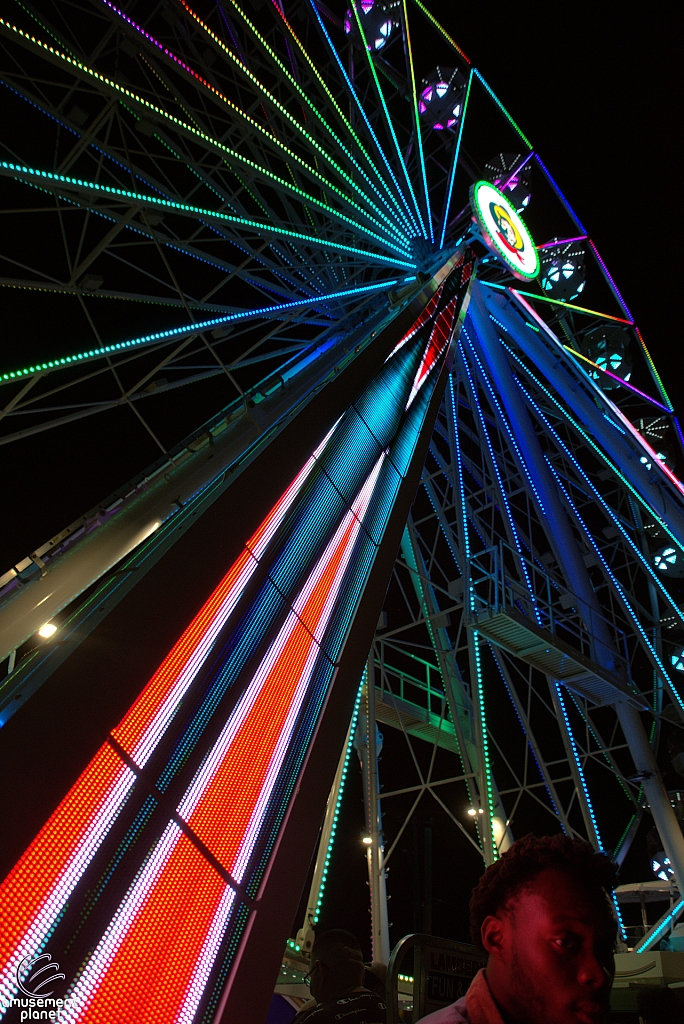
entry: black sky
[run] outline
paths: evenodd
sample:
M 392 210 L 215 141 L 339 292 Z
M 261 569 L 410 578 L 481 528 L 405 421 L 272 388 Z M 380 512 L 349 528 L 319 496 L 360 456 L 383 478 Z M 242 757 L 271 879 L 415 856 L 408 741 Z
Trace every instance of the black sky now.
M 587 226 L 644 334 L 676 409 L 684 410 L 684 384 L 680 367 L 680 328 L 678 322 L 680 245 L 678 137 L 680 133 L 677 32 L 666 15 L 666 5 L 627 5 L 610 0 L 513 4 L 494 0 L 486 4 L 427 0 L 431 8 L 477 66 L 526 133 Z M 368 933 L 367 896 L 359 837 L 362 826 L 361 793 L 357 764 L 351 766 L 339 839 L 322 924 L 350 926 L 362 937 Z M 67 524 L 54 519 L 54 502 L 49 495 L 22 512 L 22 556 Z M 447 864 L 439 873 L 443 908 L 435 922 L 435 932 L 464 935 L 467 887 L 454 895 Z M 4 478 L 4 503 L 21 502 L 22 480 Z M 464 859 L 464 872 L 475 877 L 479 869 L 468 850 L 458 850 L 450 872 Z M 402 930 L 413 927 L 408 904 L 396 917 Z M 398 755 L 389 736 L 385 766 Z M 40 475 L 40 465 L 25 466 L 25 479 Z M 390 890 L 397 903 L 401 896 L 390 876 Z M 82 512 L 93 502 L 84 489 Z M 112 478 L 107 491 L 123 483 L 123 479 Z M 78 503 L 78 495 L 71 495 L 70 508 Z M 419 822 L 422 830 L 429 824 L 429 816 Z

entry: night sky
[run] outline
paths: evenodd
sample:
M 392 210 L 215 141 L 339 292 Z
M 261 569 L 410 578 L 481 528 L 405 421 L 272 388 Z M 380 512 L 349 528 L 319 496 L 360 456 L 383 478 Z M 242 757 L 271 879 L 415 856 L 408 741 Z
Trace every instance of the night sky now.
M 680 159 L 676 157 L 680 124 L 675 111 L 678 34 L 668 22 L 664 5 L 626 5 L 618 2 L 506 3 L 470 4 L 428 0 L 430 7 L 477 66 L 526 133 L 587 226 L 644 335 L 676 408 L 684 410 L 684 386 L 679 359 L 680 329 L 675 308 L 681 288 L 676 278 L 680 262 L 678 187 L 671 191 L 670 176 L 680 185 Z M 482 870 L 478 857 L 439 814 L 436 803 L 423 811 L 405 835 L 403 864 L 389 875 L 391 935 L 393 944 L 405 932 L 423 927 L 424 850 L 432 828 L 434 836 L 433 932 L 467 940 L 466 911 L 469 888 Z M 0 573 L 122 482 L 154 458 L 154 452 L 135 465 L 120 464 L 93 472 L 104 493 L 92 495 L 93 477 L 83 480 L 82 493 L 71 484 L 69 495 L 39 494 L 40 465 L 35 462 L 4 476 L 5 523 Z M 368 897 L 361 835 L 363 828 L 360 776 L 355 759 L 349 771 L 341 823 L 321 925 L 350 927 L 362 941 L 369 956 Z M 380 776 L 394 780 L 401 775 L 404 756 L 401 737 L 387 728 Z M 646 869 L 642 853 L 625 868 L 637 878 Z M 391 835 L 400 818 L 389 809 L 385 824 Z

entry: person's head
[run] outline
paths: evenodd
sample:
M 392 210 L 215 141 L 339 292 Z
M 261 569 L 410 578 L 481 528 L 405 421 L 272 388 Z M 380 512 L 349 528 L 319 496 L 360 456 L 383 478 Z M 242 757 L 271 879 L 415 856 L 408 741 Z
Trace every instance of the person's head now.
M 684 1005 L 677 997 L 673 991 L 667 988 L 644 987 L 637 992 L 637 1011 L 642 1024 L 681 1024 L 684 1013 Z
M 532 1024 L 599 1024 L 607 1014 L 614 969 L 616 922 L 609 896 L 616 882 L 617 869 L 605 855 L 596 853 L 588 843 L 561 835 L 541 838 L 529 835 L 515 842 L 485 873 L 474 890 L 470 905 L 472 940 L 488 954 L 487 977 L 496 1000 L 513 1020 Z
M 319 1003 L 334 1000 L 362 984 L 365 970 L 362 953 L 358 942 L 350 932 L 340 929 L 332 929 L 317 936 L 312 948 L 310 978 L 310 992 Z

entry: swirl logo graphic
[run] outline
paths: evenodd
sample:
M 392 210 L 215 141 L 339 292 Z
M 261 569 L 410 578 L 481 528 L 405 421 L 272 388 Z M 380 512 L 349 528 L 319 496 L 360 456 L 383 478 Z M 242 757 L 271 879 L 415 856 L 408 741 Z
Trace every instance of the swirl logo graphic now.
M 58 980 L 65 980 L 65 974 L 60 972 L 59 964 L 52 960 L 49 953 L 44 953 L 37 956 L 29 955 L 22 960 L 16 971 L 16 979 L 18 987 L 23 994 L 32 998 L 39 998 L 50 997 L 54 990 L 48 992 L 44 991 L 44 987 Z

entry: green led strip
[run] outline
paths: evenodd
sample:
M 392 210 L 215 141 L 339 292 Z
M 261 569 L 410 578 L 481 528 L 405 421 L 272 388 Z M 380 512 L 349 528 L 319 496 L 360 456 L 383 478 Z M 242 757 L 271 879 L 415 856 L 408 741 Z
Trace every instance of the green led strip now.
M 473 630 L 473 646 L 476 669 L 476 683 L 478 698 L 478 706 L 482 745 L 483 762 L 490 833 L 492 844 L 492 855 L 494 860 L 499 860 L 498 846 L 495 839 L 493 825 L 495 814 L 495 806 L 491 765 L 489 750 L 488 734 L 484 702 L 484 689 L 481 662 L 479 636 L 478 632 Z
M 434 242 L 434 235 L 425 163 L 419 114 L 416 84 L 408 15 L 407 0 L 403 0 L 404 24 L 408 51 L 411 81 L 415 129 L 418 146 L 420 163 L 423 182 L 426 208 L 426 215 L 431 241 Z
M 290 183 L 246 157 L 138 95 L 131 90 L 117 83 L 33 36 L 29 35 L 0 17 L 0 25 L 41 49 L 70 65 L 85 75 L 95 79 L 122 95 L 126 96 L 170 123 L 207 143 L 232 159 L 248 167 L 252 170 L 328 213 L 365 232 L 385 246 L 398 249 L 397 243 L 381 237 Z M 334 185 L 251 118 L 216 90 L 216 92 L 234 112 L 245 118 L 256 130 L 266 135 L 270 143 L 278 147 L 305 170 L 344 201 L 383 230 L 388 230 L 348 196 L 345 192 Z M 285 111 L 286 116 L 296 125 L 296 121 Z M 255 84 L 257 80 L 249 73 Z
M 309 95 L 299 84 L 246 15 L 236 0 L 229 0 L 235 9 L 303 100 L 324 126 L 335 142 L 373 190 L 381 201 L 386 202 L 360 165 L 319 111 L 313 104 Z M 396 211 L 402 218 L 406 226 L 411 228 L 401 208 L 375 164 L 337 102 L 311 58 L 305 49 L 280 8 L 276 8 L 286 25 L 293 39 L 350 135 L 358 146 L 383 186 Z M 212 39 L 216 44 L 225 49 L 224 44 L 198 16 L 181 0 L 187 11 Z M 367 201 L 367 195 L 361 189 L 361 193 Z M 312 141 L 309 135 L 306 141 Z
M 413 0 L 414 3 L 443 37 L 470 66 L 471 62 L 464 52 L 420 0 Z
M 351 6 L 363 44 L 363 47 L 367 60 L 385 116 L 386 121 L 404 174 L 415 209 L 423 236 L 428 237 L 418 205 L 393 125 L 371 55 L 359 14 L 357 4 L 358 0 L 350 0 Z
M 340 809 L 348 767 L 353 747 L 356 724 L 362 695 L 363 683 L 366 679 L 368 670 L 364 670 L 361 687 L 360 685 L 352 715 L 343 767 L 334 813 L 329 842 L 327 847 L 321 881 L 316 899 L 316 905 L 312 925 L 316 925 L 319 920 L 319 915 L 328 874 L 334 840 L 336 832 Z
M 96 183 L 13 164 L 6 161 L 0 161 L 0 169 L 8 170 L 15 175 L 21 175 L 73 185 L 96 193 L 114 196 L 183 214 L 207 218 L 233 224 L 255 230 L 259 233 L 266 232 L 282 237 L 293 238 L 316 246 L 376 259 L 383 263 L 387 263 L 409 269 L 416 269 L 413 263 L 324 239 L 319 236 L 310 235 L 232 215 L 160 198 L 110 186 L 106 186 Z
M 52 38 L 69 53 L 72 57 L 76 58 L 75 53 L 69 49 L 65 42 L 61 39 L 44 23 L 40 21 L 35 12 L 31 10 L 22 3 L 21 0 L 15 0 L 18 6 Z
M 525 291 L 515 288 L 517 293 L 537 301 L 542 301 L 563 307 L 581 313 L 594 316 L 630 326 L 634 326 L 633 321 L 624 319 L 608 314 L 542 295 Z M 496 284 L 492 282 L 480 282 L 487 287 L 503 291 L 508 291 L 507 286 Z
M 534 148 L 525 135 L 483 77 L 476 68 L 474 72 L 478 78 L 496 104 L 518 134 L 531 151 Z
M 338 189 L 323 176 L 277 139 L 274 135 L 207 83 L 204 87 L 221 98 L 235 112 L 250 122 L 261 134 L 265 135 L 270 143 L 275 144 L 323 183 L 323 187 L 328 186 L 340 196 L 384 230 L 388 230 L 398 238 L 405 241 L 405 236 L 401 235 L 395 223 L 388 218 L 370 199 L 367 194 L 361 187 L 308 132 L 305 126 L 300 124 L 246 66 L 236 53 L 230 50 L 194 12 L 185 1 L 181 0 L 183 6 L 187 12 L 221 50 L 224 55 L 229 58 L 262 94 L 269 104 L 273 105 L 304 138 L 308 144 L 329 163 L 343 179 L 380 217 L 386 224 L 381 224 L 372 215 L 352 201 L 342 190 Z M 252 30 L 266 48 L 272 58 L 278 65 L 283 74 L 294 82 L 294 80 L 276 55 L 260 36 L 249 20 L 243 15 Z M 241 10 L 235 3 L 236 10 Z

